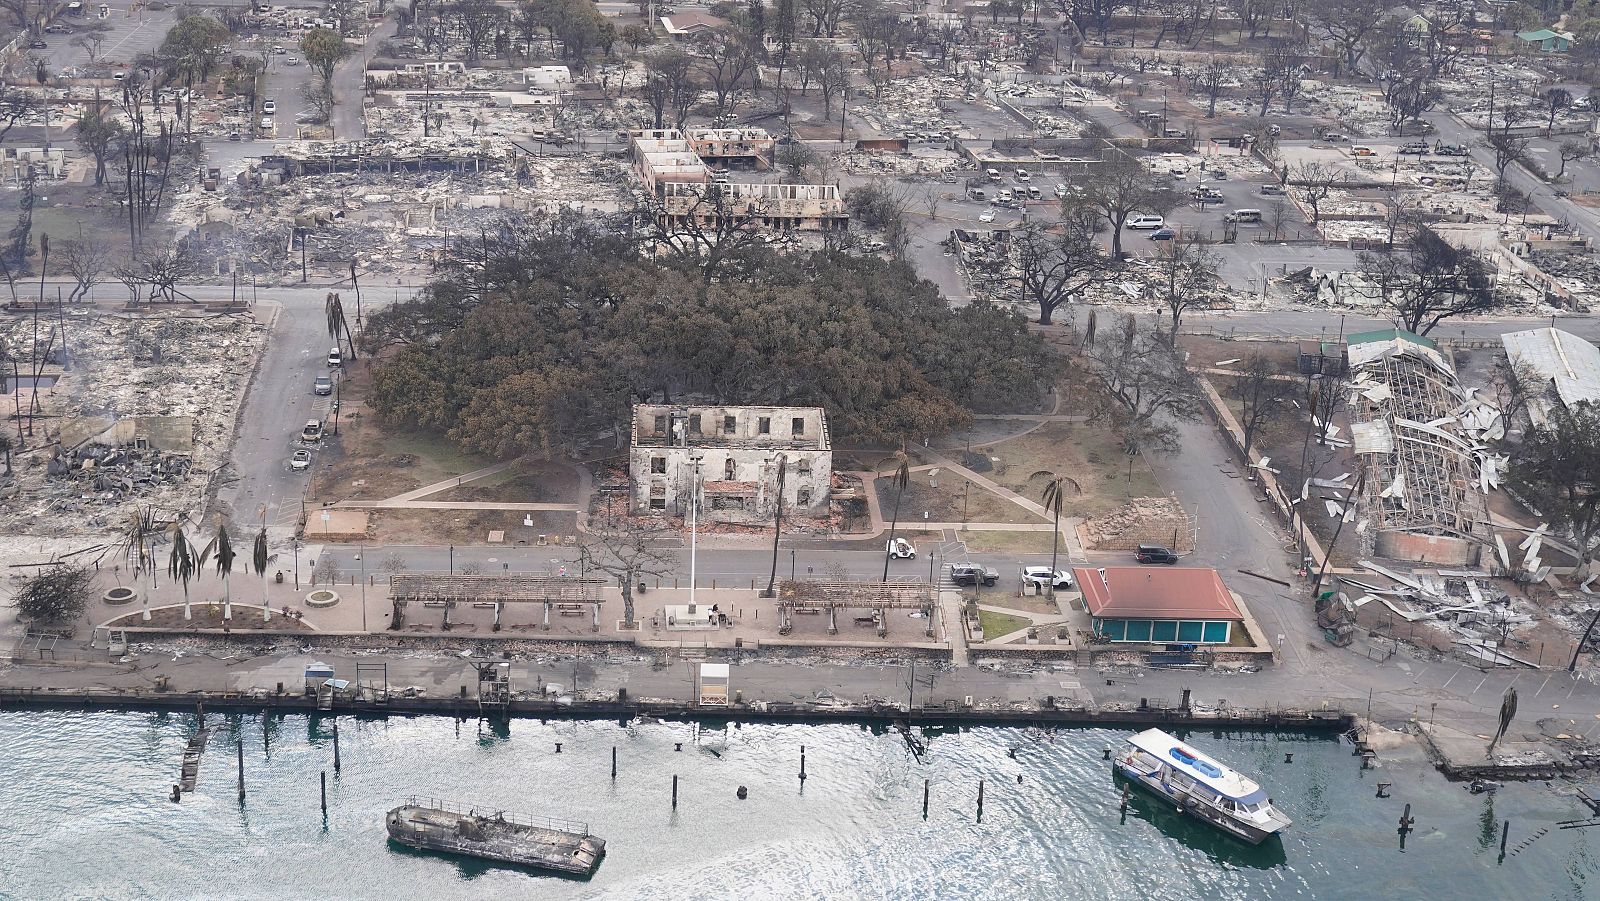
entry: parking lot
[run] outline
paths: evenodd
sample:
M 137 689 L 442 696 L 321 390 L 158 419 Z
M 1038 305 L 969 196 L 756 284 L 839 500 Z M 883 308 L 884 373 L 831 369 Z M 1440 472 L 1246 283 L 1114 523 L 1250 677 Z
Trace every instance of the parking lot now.
M 58 16 L 53 23 L 73 28 L 73 33 L 51 33 L 42 36 L 48 48 L 28 51 L 46 60 L 47 68 L 54 72 L 90 66 L 89 50 L 73 44 L 74 38 L 90 23 L 102 21 L 109 27 L 105 39 L 99 49 L 97 64 L 111 66 L 128 63 L 141 53 L 152 52 L 158 47 L 177 20 L 176 8 L 154 11 L 142 8 L 133 12 L 128 2 L 108 3 L 110 15 L 101 21 L 96 15 L 97 4 L 87 5 L 88 13 L 83 17 Z

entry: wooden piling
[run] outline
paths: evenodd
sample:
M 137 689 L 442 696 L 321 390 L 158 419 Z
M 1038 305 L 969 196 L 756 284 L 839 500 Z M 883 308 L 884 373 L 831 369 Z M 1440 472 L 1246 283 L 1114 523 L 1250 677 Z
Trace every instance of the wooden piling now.
M 173 784 L 170 796 L 170 800 L 174 803 L 179 803 L 181 800 L 181 787 L 177 784 Z
M 1292 763 L 1293 753 L 1285 753 L 1285 763 L 1288 764 Z
M 617 747 L 613 746 L 611 750 L 611 778 L 615 780 L 617 773 Z
M 678 801 L 678 789 L 679 777 L 675 773 L 672 778 L 672 808 L 676 809 Z
M 1131 787 L 1124 783 L 1120 801 L 1120 812 L 1125 814 L 1130 801 Z
M 1506 854 L 1507 845 L 1509 833 L 1509 818 L 1503 822 L 1502 834 L 1500 844 L 1500 856 L 1503 860 Z
M 243 741 L 242 734 L 237 741 L 237 764 L 238 768 L 237 779 L 238 800 L 241 804 L 244 802 L 246 793 L 245 786 Z
M 922 816 L 925 821 L 929 813 L 930 791 L 931 780 L 925 778 L 924 783 L 924 793 L 922 809 Z
M 978 788 L 977 805 L 977 822 L 982 823 L 984 803 L 984 780 L 980 779 Z
M 553 753 L 559 754 L 561 753 L 562 743 L 558 741 L 555 745 L 555 752 Z
M 327 771 L 323 769 L 320 773 L 321 803 L 321 811 L 326 818 L 327 810 L 326 792 L 327 776 Z
M 802 783 L 807 779 L 806 768 L 806 760 L 805 745 L 800 746 L 800 762 L 799 779 Z
M 333 762 L 335 774 L 339 773 L 341 769 L 341 761 L 338 720 L 334 717 L 333 722 L 333 746 L 334 758 Z

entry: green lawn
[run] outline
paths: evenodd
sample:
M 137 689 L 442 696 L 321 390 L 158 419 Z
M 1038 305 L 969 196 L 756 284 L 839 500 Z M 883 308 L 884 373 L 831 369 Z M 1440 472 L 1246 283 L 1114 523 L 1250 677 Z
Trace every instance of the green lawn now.
M 979 610 L 979 617 L 980 624 L 986 640 L 992 640 L 1030 626 L 1033 621 L 1024 617 L 984 610 Z

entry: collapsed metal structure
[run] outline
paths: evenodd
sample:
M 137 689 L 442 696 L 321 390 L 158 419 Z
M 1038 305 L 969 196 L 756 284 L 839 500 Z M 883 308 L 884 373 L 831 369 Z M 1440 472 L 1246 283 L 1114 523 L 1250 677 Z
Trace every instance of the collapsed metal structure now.
M 796 613 L 826 614 L 829 634 L 838 634 L 837 613 L 844 608 L 871 610 L 873 622 L 880 638 L 887 635 L 886 609 L 909 609 L 921 611 L 926 623 L 925 634 L 931 638 L 934 634 L 934 611 L 937 595 L 934 585 L 921 582 L 874 582 L 834 580 L 780 581 L 778 589 L 779 635 L 787 635 L 793 630 L 793 618 Z
M 1475 562 L 1483 546 L 1493 539 L 1484 495 L 1497 484 L 1503 460 L 1490 454 L 1487 442 L 1504 433 L 1499 410 L 1459 383 L 1454 368 L 1430 340 L 1395 329 L 1372 336 L 1352 336 L 1349 351 L 1351 378 L 1349 382 L 1353 448 L 1366 470 L 1356 531 L 1375 537 L 1377 554 L 1414 560 L 1429 557 L 1439 561 Z M 1408 542 L 1406 536 L 1419 536 L 1427 547 Z
M 549 631 L 552 609 L 560 608 L 562 613 L 581 612 L 584 605 L 592 608 L 592 631 L 599 631 L 602 588 L 608 583 L 602 579 L 567 576 L 523 574 L 481 575 L 398 574 L 391 579 L 391 598 L 394 608 L 391 629 L 403 628 L 406 605 L 416 602 L 426 607 L 440 607 L 444 610 L 443 628 L 448 631 L 450 611 L 460 604 L 470 604 L 476 607 L 494 607 L 494 631 L 501 630 L 504 605 L 538 603 L 544 604 L 543 628 Z

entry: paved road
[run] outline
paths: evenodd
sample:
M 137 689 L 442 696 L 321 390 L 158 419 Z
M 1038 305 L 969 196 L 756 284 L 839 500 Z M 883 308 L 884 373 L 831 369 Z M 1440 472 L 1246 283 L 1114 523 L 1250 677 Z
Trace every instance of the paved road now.
M 294 439 L 307 419 L 326 418 L 330 399 L 312 394 L 313 377 L 330 372 L 324 363 L 330 346 L 323 314 L 326 288 L 273 289 L 261 292 L 263 301 L 278 307 L 265 354 L 241 412 L 241 425 L 230 466 L 235 481 L 225 484 L 218 497 L 242 531 L 258 528 L 264 518 L 275 534 L 288 534 L 300 515 L 300 505 L 313 472 L 290 472 L 286 461 L 296 446 Z M 228 297 L 228 288 L 190 288 L 196 297 Z
M 384 572 L 384 563 L 397 555 L 411 572 L 445 572 L 473 567 L 483 572 L 547 573 L 565 568 L 570 575 L 580 572 L 579 551 L 572 547 L 406 546 L 379 546 L 329 545 L 320 550 L 323 555 L 331 554 L 341 572 Z M 890 561 L 890 581 L 926 581 L 932 571 L 939 582 L 945 579 L 950 562 L 973 562 L 992 567 L 1002 574 L 1002 581 L 992 590 L 1002 593 L 1014 589 L 1014 579 L 1023 565 L 1049 565 L 1050 554 L 968 553 L 958 541 L 916 541 L 919 555 L 916 559 Z M 884 555 L 881 550 L 845 550 L 816 546 L 793 547 L 785 540 L 779 552 L 778 578 L 821 576 L 828 567 L 843 567 L 850 578 L 870 581 L 882 578 Z M 709 588 L 716 579 L 720 588 L 748 588 L 753 579 L 759 588 L 768 579 L 773 561 L 769 544 L 741 549 L 700 547 L 695 555 L 696 585 Z M 660 582 L 665 587 L 688 587 L 689 551 L 686 540 L 678 550 L 676 563 Z M 1058 565 L 1064 567 L 1069 563 L 1064 542 Z M 308 554 L 301 561 L 309 565 Z
M 1583 236 L 1600 240 L 1600 212 L 1554 195 L 1555 188 L 1547 185 L 1519 165 L 1513 164 L 1506 172 L 1507 180 L 1515 187 L 1529 196 L 1535 208 L 1556 218 L 1568 220 Z M 1436 137 L 1446 143 L 1466 144 L 1469 148 L 1473 159 L 1493 173 L 1494 156 L 1493 151 L 1481 145 L 1484 139 L 1483 133 L 1468 127 L 1448 112 L 1433 112 L 1426 117 L 1436 130 Z
M 333 117 L 333 130 L 336 139 L 345 140 L 363 139 L 366 135 L 364 111 L 364 73 L 367 62 L 376 55 L 378 47 L 397 32 L 398 24 L 393 18 L 386 17 L 371 33 L 362 48 L 348 57 L 335 68 L 333 80 L 334 84 L 335 106 Z

